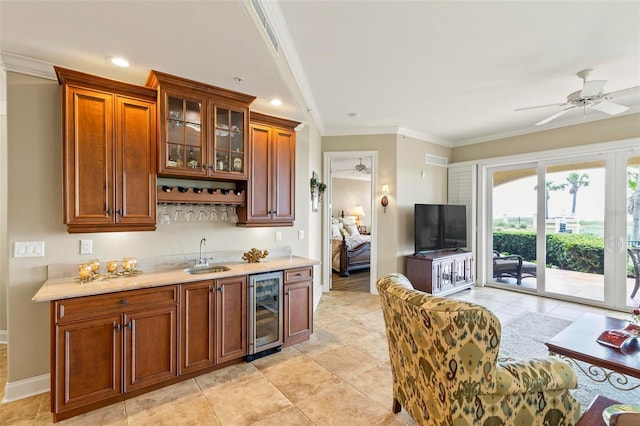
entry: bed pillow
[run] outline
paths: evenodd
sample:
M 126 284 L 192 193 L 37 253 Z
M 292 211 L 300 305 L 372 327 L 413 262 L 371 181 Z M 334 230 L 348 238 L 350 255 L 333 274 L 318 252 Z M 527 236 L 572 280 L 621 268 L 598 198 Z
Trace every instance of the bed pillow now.
M 341 221 L 345 226 L 346 228 L 346 225 L 355 225 L 356 223 L 356 218 L 353 216 L 347 216 L 343 218 L 342 217 Z
M 346 229 L 350 236 L 355 236 L 360 235 L 359 231 L 356 225 L 354 224 L 347 224 L 349 225 L 345 225 L 345 229 Z
M 331 227 L 331 238 L 341 238 L 341 234 L 340 229 L 342 224 L 332 224 Z

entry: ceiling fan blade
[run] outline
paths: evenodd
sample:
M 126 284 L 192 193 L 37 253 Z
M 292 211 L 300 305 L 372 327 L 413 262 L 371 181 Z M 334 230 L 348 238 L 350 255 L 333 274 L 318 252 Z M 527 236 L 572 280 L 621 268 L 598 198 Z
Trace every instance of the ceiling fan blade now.
M 603 88 L 607 81 L 608 80 L 593 80 L 591 81 L 586 81 L 581 92 L 581 97 L 592 97 L 600 94 Z
M 640 95 L 640 86 L 634 86 L 636 87 L 631 87 L 624 89 L 619 90 L 604 94 L 603 97 L 606 98 L 610 98 L 626 96 L 635 95 Z
M 593 109 L 612 115 L 616 115 L 626 111 L 630 108 L 628 107 L 611 102 L 603 101 L 592 105 Z
M 561 103 L 557 104 L 551 104 L 528 107 L 520 108 L 513 110 L 516 111 L 520 111 L 533 109 L 549 107 L 554 106 L 563 106 L 568 104 L 566 103 Z
M 563 115 L 570 110 L 575 108 L 575 106 L 571 106 L 571 107 L 565 109 L 560 111 L 561 112 L 556 113 L 549 117 L 535 124 L 536 126 L 545 124 Z

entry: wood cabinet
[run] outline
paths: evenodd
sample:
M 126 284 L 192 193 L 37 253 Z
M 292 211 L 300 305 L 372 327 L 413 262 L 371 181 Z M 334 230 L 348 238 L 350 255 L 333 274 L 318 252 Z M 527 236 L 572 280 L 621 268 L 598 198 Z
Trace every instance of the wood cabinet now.
M 182 304 L 181 323 L 181 369 L 180 374 L 184 374 L 202 370 L 233 359 L 240 358 L 247 354 L 247 276 L 239 276 L 213 280 L 209 280 L 181 285 Z
M 177 377 L 178 286 L 167 286 L 156 289 L 136 290 L 105 295 L 74 298 L 51 302 L 52 325 L 51 336 L 52 347 L 51 370 L 51 408 L 56 421 L 87 411 L 88 407 L 105 405 L 120 400 L 123 394 L 146 388 Z
M 436 295 L 446 295 L 474 286 L 474 257 L 473 253 L 467 252 L 437 252 L 423 255 L 417 255 L 407 256 L 406 265 L 407 277 L 414 287 L 419 290 Z
M 306 340 L 308 340 L 313 331 L 313 267 L 303 267 L 294 269 L 286 270 L 284 276 L 284 346 L 286 346 Z
M 156 182 L 156 90 L 110 80 L 62 68 L 55 67 L 59 82 L 62 86 L 63 126 L 63 170 L 64 220 L 70 233 L 83 232 L 132 231 L 155 230 Z
M 292 226 L 295 219 L 295 148 L 296 138 L 294 129 L 299 123 L 297 122 L 252 112 L 250 127 L 250 177 L 247 192 L 247 201 L 246 206 L 238 209 L 239 221 L 237 226 Z
M 160 176 L 246 181 L 248 177 L 248 134 L 249 106 L 256 97 L 155 71 L 150 72 L 146 85 L 158 90 L 159 153 L 158 158 L 158 172 Z

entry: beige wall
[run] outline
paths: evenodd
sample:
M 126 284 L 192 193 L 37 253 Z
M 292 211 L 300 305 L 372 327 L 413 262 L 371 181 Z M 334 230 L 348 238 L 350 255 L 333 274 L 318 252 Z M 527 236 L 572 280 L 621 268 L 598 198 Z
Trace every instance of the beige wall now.
M 405 270 L 405 255 L 413 252 L 413 204 L 419 202 L 446 202 L 447 168 L 424 165 L 424 155 L 428 153 L 450 158 L 450 149 L 434 144 L 400 135 L 363 135 L 359 136 L 322 137 L 322 152 L 353 151 L 378 151 L 378 163 L 377 176 L 378 188 L 375 188 L 376 200 L 382 197 L 381 186 L 386 183 L 389 188 L 389 204 L 385 213 L 379 201 L 375 202 L 377 218 L 377 228 L 371 231 L 377 235 L 378 252 L 376 260 L 378 277 L 392 272 Z M 421 178 L 421 173 L 424 169 L 426 178 Z
M 9 170 L 0 168 L 3 181 L 7 177 L 9 201 L 7 223 L 9 248 L 17 241 L 45 241 L 45 256 L 36 258 L 8 258 L 7 313 L 10 342 L 8 346 L 8 383 L 14 382 L 49 373 L 49 306 L 45 303 L 35 303 L 30 300 L 46 279 L 46 265 L 60 263 L 78 264 L 91 258 L 106 259 L 132 255 L 141 259 L 162 255 L 194 253 L 198 251 L 200 238 L 206 237 L 208 241 L 207 251 L 246 250 L 252 247 L 267 248 L 291 246 L 295 255 L 320 258 L 320 220 L 310 214 L 308 179 L 311 167 L 318 170 L 321 164 L 320 137 L 316 129 L 309 125 L 297 138 L 296 169 L 296 219 L 294 227 L 246 229 L 223 223 L 173 223 L 159 226 L 157 232 L 136 232 L 81 234 L 69 235 L 62 222 L 61 105 L 60 87 L 57 82 L 10 72 L 7 76 L 8 110 L 7 117 Z M 93 239 L 93 254 L 81 256 L 79 250 L 79 239 Z M 275 231 L 282 231 L 282 242 L 275 243 Z M 302 241 L 298 239 L 298 230 L 303 230 L 306 236 Z
M 397 177 L 398 181 L 397 196 L 398 221 L 397 225 L 398 231 L 398 249 L 397 270 L 405 271 L 405 261 L 403 256 L 414 253 L 414 203 L 447 203 L 447 168 L 439 166 L 425 164 L 425 154 L 436 155 L 450 159 L 452 149 L 404 136 L 398 136 L 397 159 Z
M 453 148 L 452 162 L 459 162 L 534 152 L 599 143 L 638 137 L 640 130 L 640 112 L 586 123 L 517 136 L 489 141 L 481 143 Z
M 6 105 L 6 76 L 4 70 L 0 68 L 0 334 L 0 342 L 4 341 L 6 337 L 7 323 L 7 300 L 8 258 L 7 222 L 6 218 L 7 212 L 7 172 L 8 167 L 7 152 Z
M 351 216 L 354 208 L 356 204 L 361 204 L 366 215 L 360 218 L 360 225 L 370 227 L 371 219 L 371 182 L 367 181 L 341 178 L 332 178 L 332 197 L 331 201 L 334 216 L 338 216 L 342 210 L 345 216 Z

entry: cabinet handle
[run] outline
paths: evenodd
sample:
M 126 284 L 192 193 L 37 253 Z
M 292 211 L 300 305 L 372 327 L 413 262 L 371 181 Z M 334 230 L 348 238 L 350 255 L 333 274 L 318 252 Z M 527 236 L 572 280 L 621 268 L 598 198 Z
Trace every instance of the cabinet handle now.
M 118 332 L 122 331 L 121 330 L 121 326 L 118 322 L 115 326 L 115 330 Z
M 122 305 L 128 304 L 128 303 L 127 299 L 121 299 L 118 303 Z
M 132 328 L 132 322 L 130 321 L 126 324 L 126 328 L 129 330 L 133 329 Z
M 302 273 L 297 273 L 294 275 L 298 276 L 302 276 Z

